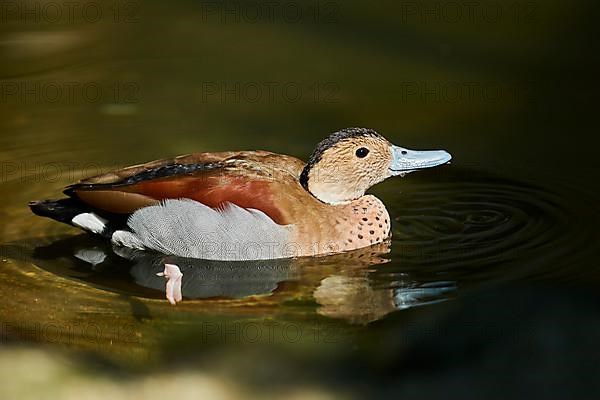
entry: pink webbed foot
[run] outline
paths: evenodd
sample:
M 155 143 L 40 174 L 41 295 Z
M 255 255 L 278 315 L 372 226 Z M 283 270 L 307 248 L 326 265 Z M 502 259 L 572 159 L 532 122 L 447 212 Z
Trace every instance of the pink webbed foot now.
M 178 266 L 173 264 L 165 264 L 165 268 L 163 272 L 157 274 L 158 276 L 162 276 L 167 279 L 166 288 L 166 297 L 169 302 L 174 305 L 182 300 L 182 293 L 181 288 L 183 275 L 180 270 Z

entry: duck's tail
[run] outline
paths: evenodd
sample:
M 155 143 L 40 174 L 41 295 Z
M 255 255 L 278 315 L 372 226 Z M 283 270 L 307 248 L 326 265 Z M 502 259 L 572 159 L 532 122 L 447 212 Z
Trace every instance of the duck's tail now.
M 78 200 L 73 198 L 62 198 L 64 199 L 52 200 L 46 200 L 30 201 L 28 205 L 33 213 L 40 216 L 50 218 L 66 224 L 73 225 L 72 219 L 80 214 L 88 212 L 91 210 L 85 204 Z
M 81 228 L 89 232 L 110 238 L 115 230 L 119 229 L 126 223 L 127 215 L 119 215 L 103 213 L 93 209 L 78 199 L 76 198 L 65 198 L 56 200 L 46 200 L 32 201 L 28 204 L 32 212 L 37 215 L 48 218 L 73 226 Z

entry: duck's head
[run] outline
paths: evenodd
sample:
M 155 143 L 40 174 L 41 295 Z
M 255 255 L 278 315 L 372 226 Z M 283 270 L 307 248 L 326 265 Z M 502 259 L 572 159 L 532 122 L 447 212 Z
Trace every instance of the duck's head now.
M 363 196 L 370 187 L 392 176 L 402 175 L 417 170 L 441 165 L 450 161 L 451 155 L 444 150 L 422 151 L 409 150 L 392 144 L 374 130 L 363 128 L 348 128 L 334 133 L 319 143 L 311 156 L 300 177 L 300 182 L 305 189 L 318 199 L 325 203 L 336 204 L 348 202 Z

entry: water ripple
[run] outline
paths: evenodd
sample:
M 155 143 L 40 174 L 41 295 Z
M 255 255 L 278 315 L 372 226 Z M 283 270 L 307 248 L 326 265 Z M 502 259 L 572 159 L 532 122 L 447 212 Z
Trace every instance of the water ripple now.
M 508 276 L 515 273 L 536 271 L 538 275 L 547 272 L 550 262 L 553 269 L 571 267 L 575 260 L 582 257 L 592 247 L 594 234 L 579 223 L 589 217 L 584 210 L 562 195 L 541 188 L 510 180 L 478 175 L 472 176 L 456 173 L 443 183 L 422 181 L 411 183 L 405 192 L 398 196 L 390 213 L 395 216 L 393 254 L 395 262 L 404 269 L 419 268 L 423 271 L 469 273 L 471 278 L 477 277 L 477 272 Z

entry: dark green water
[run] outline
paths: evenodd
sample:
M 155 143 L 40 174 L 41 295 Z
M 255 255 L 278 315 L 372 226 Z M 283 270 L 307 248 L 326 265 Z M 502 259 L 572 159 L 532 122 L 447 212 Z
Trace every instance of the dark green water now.
M 476 328 L 506 309 L 541 305 L 558 295 L 557 304 L 584 310 L 598 299 L 581 300 L 574 294 L 593 292 L 598 286 L 598 187 L 597 92 L 593 87 L 597 54 L 588 47 L 595 23 L 586 2 L 490 2 L 486 3 L 404 2 L 353 3 L 323 2 L 256 3 L 184 1 L 173 4 L 152 1 L 121 3 L 91 2 L 102 14 L 56 15 L 41 6 L 28 14 L 18 6 L 4 10 L 0 27 L 0 157 L 2 280 L 3 301 L 0 310 L 3 336 L 63 349 L 86 350 L 137 368 L 149 361 L 179 360 L 212 349 L 207 364 L 222 356 L 234 363 L 255 359 L 257 350 L 286 355 L 268 362 L 294 371 L 326 360 L 334 370 L 348 361 L 346 349 L 354 349 L 353 357 L 382 376 L 392 375 L 420 348 L 411 337 L 448 337 L 425 321 L 450 321 L 456 309 L 486 316 L 468 323 Z M 156 276 L 163 258 L 151 255 L 131 262 L 116 255 L 109 246 L 75 230 L 29 214 L 28 200 L 57 197 L 64 184 L 117 167 L 190 152 L 259 148 L 306 158 L 316 143 L 331 131 L 350 126 L 366 126 L 378 130 L 394 143 L 411 148 L 444 148 L 455 156 L 451 165 L 386 181 L 371 190 L 386 203 L 393 220 L 393 238 L 388 248 L 317 259 L 239 264 L 177 260 L 184 268 L 184 303 L 172 308 L 163 298 L 163 279 Z M 512 320 L 500 318 L 495 331 L 512 331 Z M 478 343 L 491 335 L 487 331 L 469 336 Z M 95 266 L 81 259 L 97 256 Z

